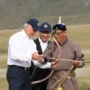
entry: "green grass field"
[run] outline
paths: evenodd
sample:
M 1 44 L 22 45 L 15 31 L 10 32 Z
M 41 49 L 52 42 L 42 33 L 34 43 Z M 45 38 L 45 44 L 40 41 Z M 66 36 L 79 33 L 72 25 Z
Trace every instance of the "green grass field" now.
M 68 37 L 74 40 L 78 43 L 82 50 L 82 51 L 85 55 L 85 60 L 86 62 L 90 62 L 90 24 L 86 25 L 79 25 L 67 26 L 67 33 Z M 16 32 L 21 30 L 19 29 L 17 30 L 1 30 L 0 33 L 0 69 L 3 69 L 1 70 L 0 71 L 0 90 L 8 90 L 8 85 L 5 77 L 7 65 L 6 64 L 7 59 L 7 55 L 8 41 L 11 35 Z M 90 76 L 80 76 L 78 78 L 80 90 L 90 90 L 90 84 L 89 86 L 90 80 Z M 86 71 L 90 71 L 90 70 L 89 66 L 90 68 L 90 63 L 86 63 L 86 65 L 84 69 L 85 69 L 85 71 L 88 66 L 89 70 Z M 84 71 L 82 72 L 86 74 L 86 75 L 88 74 L 90 75 L 90 72 L 85 73 Z M 35 38 L 39 35 L 37 33 L 33 38 Z M 78 73 L 79 75 L 79 72 Z

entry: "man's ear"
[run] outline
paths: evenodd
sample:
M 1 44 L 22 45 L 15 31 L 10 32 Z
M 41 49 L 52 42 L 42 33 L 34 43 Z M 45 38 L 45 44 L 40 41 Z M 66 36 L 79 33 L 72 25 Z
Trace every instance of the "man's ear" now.
M 66 31 L 65 30 L 63 34 L 64 34 L 65 37 L 66 35 Z

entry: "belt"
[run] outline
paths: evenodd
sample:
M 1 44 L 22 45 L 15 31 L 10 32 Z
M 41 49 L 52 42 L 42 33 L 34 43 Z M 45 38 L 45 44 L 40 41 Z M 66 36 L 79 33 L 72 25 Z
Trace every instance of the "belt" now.
M 61 77 L 68 71 L 57 71 L 59 72 L 55 72 L 54 71 L 53 76 L 57 77 Z M 75 72 L 73 71 L 71 72 L 70 72 L 69 76 L 71 76 L 75 75 Z
M 24 67 L 16 65 L 7 65 L 10 67 L 17 68 L 25 70 L 29 70 L 31 68 L 29 67 Z

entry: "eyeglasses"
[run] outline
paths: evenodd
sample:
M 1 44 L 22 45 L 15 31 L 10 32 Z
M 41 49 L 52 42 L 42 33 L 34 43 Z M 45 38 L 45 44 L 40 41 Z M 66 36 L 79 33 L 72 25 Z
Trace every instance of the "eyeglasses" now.
M 58 33 L 60 32 L 55 32 L 54 36 L 55 35 L 57 35 L 57 36 L 63 33 L 63 32 Z

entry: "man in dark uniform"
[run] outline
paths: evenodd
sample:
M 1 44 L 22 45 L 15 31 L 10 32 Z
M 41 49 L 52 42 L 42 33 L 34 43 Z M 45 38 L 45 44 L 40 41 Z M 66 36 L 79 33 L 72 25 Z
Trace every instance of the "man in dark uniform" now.
M 49 23 L 45 22 L 43 23 L 42 23 L 40 27 L 41 29 L 39 32 L 39 38 L 38 38 L 33 41 L 37 44 L 36 45 L 38 51 L 38 54 L 42 54 L 45 50 L 50 41 L 49 42 L 49 38 L 51 33 L 51 25 Z M 44 78 L 50 74 L 51 70 L 49 69 L 43 69 L 36 67 L 32 62 L 31 74 L 32 72 L 31 79 L 33 81 L 35 81 L 40 80 Z M 41 83 L 36 84 L 32 84 L 32 90 L 46 90 L 47 84 L 47 80 Z

